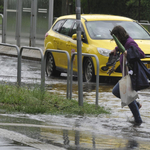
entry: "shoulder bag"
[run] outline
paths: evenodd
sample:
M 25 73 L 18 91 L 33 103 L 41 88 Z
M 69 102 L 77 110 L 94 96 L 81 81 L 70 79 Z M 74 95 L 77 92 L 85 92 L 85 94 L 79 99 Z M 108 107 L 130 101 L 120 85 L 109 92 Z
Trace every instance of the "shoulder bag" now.
M 131 81 L 130 74 L 128 72 L 128 67 L 125 65 L 126 59 L 123 53 L 123 76 L 119 81 L 119 87 L 121 99 L 121 104 L 122 108 L 125 106 L 129 105 L 131 102 L 138 98 L 139 98 L 138 95 L 138 93 L 134 90 L 133 90 Z

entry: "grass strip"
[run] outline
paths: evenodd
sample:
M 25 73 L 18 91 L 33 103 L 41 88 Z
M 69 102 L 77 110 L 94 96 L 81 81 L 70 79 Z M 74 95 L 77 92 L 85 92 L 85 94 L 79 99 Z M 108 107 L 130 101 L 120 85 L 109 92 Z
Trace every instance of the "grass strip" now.
M 87 114 L 96 115 L 103 114 L 101 113 L 109 114 L 110 112 L 103 107 L 97 106 L 94 105 L 96 104 L 89 104 L 86 102 L 83 103 L 83 107 L 79 106 L 77 101 L 76 100 L 72 100 L 66 99 L 64 97 L 52 94 L 46 91 L 42 92 L 39 87 L 30 88 L 26 87 L 22 87 L 18 88 L 17 86 L 11 85 L 0 85 L 0 109 L 4 109 L 6 113 L 15 112 L 34 114 L 42 113 L 40 114 L 52 114 L 59 115 L 57 114 L 68 115 L 83 115 Z

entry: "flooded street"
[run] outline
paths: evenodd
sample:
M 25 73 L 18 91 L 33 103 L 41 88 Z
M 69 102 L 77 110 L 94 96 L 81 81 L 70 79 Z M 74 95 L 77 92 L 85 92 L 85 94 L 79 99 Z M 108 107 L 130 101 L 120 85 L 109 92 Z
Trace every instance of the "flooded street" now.
M 24 114 L 5 114 L 1 109 L 0 118 L 0 129 L 8 131 L 12 131 L 20 135 L 24 135 L 29 138 L 36 139 L 47 144 L 51 144 L 55 146 L 59 146 L 66 149 L 71 150 L 77 149 L 78 150 L 86 150 L 90 149 L 97 150 L 95 149 L 104 150 L 130 150 L 134 149 L 141 150 L 150 150 L 150 88 L 137 92 L 139 93 L 139 97 L 138 101 L 142 104 L 142 108 L 140 110 L 141 116 L 144 123 L 140 126 L 133 126 L 135 125 L 129 122 L 133 120 L 132 115 L 128 107 L 121 108 L 121 103 L 119 99 L 112 95 L 111 91 L 115 83 L 99 83 L 99 105 L 104 107 L 110 109 L 111 114 L 107 115 L 104 114 L 96 116 L 66 116 L 44 115 L 40 114 L 36 115 Z M 23 58 L 22 63 L 22 85 L 36 84 L 40 84 L 41 80 L 41 69 L 40 71 L 41 66 L 39 61 L 24 60 Z M 17 59 L 13 57 L 4 56 L 0 56 L 0 65 L 1 69 L 0 76 L 0 82 L 16 83 L 17 79 L 16 61 Z M 66 74 L 62 74 L 60 78 L 51 77 L 51 78 L 46 77 L 45 79 L 46 89 L 51 93 L 57 93 L 62 96 L 66 97 L 66 89 L 67 85 Z M 96 94 L 96 83 L 83 83 L 83 91 L 84 101 L 95 104 Z M 72 98 L 78 100 L 78 83 L 76 78 L 74 76 L 73 83 L 73 88 Z M 0 135 L 4 136 L 1 131 L 0 130 Z

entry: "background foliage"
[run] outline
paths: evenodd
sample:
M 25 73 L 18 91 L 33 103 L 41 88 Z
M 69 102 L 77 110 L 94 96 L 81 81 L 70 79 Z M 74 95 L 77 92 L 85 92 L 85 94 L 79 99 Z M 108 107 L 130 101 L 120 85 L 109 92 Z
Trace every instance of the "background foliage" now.
M 137 20 L 149 20 L 150 22 L 150 0 L 81 0 L 82 13 L 87 14 L 91 13 L 94 14 L 108 14 L 124 16 Z M 71 14 L 75 13 L 75 0 L 54 0 L 54 16 L 57 17 L 67 14 Z
M 150 21 L 150 0 L 80 0 L 81 2 L 82 13 L 87 14 L 91 13 L 94 14 L 108 14 L 124 16 L 137 20 L 146 20 Z M 71 14 L 75 14 L 75 4 L 76 0 L 54 0 L 54 17 L 58 17 L 64 15 Z M 4 0 L 0 0 L 0 13 L 4 12 L 3 11 L 3 4 Z M 42 3 L 42 6 L 44 7 L 43 5 L 47 5 L 49 0 L 38 0 L 39 1 L 44 1 L 44 3 Z

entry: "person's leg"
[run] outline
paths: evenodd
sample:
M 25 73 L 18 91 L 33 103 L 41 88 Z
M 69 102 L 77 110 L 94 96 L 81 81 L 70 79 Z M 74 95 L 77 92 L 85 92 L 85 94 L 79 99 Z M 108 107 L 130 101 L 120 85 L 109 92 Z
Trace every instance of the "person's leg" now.
M 113 88 L 112 92 L 116 97 L 120 98 L 119 85 L 119 81 Z
M 143 106 L 138 102 L 136 101 L 137 104 L 139 109 Z
M 130 109 L 134 117 L 136 123 L 140 123 L 138 124 L 142 123 L 142 121 L 139 110 L 136 100 L 135 100 L 128 105 L 128 106 Z
M 138 124 L 142 123 L 142 121 L 139 110 L 138 105 L 135 99 L 133 102 L 128 105 L 128 106 L 130 109 L 134 117 L 136 123 L 140 123 Z M 119 81 L 114 87 L 112 91 L 112 92 L 116 97 L 120 98 L 119 85 Z

